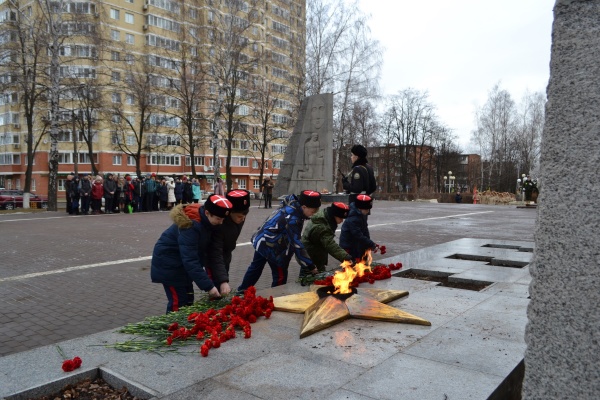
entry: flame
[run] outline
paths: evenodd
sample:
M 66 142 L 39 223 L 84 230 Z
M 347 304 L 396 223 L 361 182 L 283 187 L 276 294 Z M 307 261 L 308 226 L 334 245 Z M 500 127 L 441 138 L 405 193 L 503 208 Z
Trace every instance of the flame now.
M 351 284 L 356 276 L 361 277 L 365 274 L 366 271 L 371 271 L 370 265 L 372 261 L 371 249 L 365 252 L 366 264 L 363 262 L 358 262 L 353 266 L 351 262 L 345 261 L 341 263 L 342 271 L 337 271 L 334 276 L 332 282 L 335 288 L 334 294 L 341 294 L 352 293 Z

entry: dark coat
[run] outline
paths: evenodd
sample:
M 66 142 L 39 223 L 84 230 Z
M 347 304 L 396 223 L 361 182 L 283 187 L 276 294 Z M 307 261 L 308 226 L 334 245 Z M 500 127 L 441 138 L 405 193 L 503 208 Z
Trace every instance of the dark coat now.
M 69 186 L 69 195 L 71 199 L 79 199 L 80 197 L 80 190 L 79 192 L 80 186 L 80 179 L 78 178 L 74 178 Z
M 183 183 L 183 189 L 182 202 L 185 203 L 192 203 L 193 199 L 193 196 L 192 185 L 190 181 L 187 181 Z
M 313 215 L 307 225 L 302 235 L 302 241 L 310 257 L 320 271 L 324 271 L 328 261 L 328 254 L 341 262 L 348 258 L 348 253 L 335 242 L 335 232 L 337 228 L 337 224 L 334 217 L 329 214 L 329 209 L 325 208 Z
M 157 188 L 157 192 L 159 196 L 159 200 L 165 202 L 169 201 L 168 200 L 168 188 L 166 185 L 160 184 Z
M 182 200 L 183 194 L 183 183 L 180 181 L 179 181 L 175 183 L 175 187 L 174 192 L 176 200 L 178 201 Z
M 170 215 L 175 223 L 163 232 L 155 245 L 152 257 L 151 268 L 151 276 L 152 282 L 165 284 L 171 286 L 185 286 L 194 282 L 201 290 L 209 291 L 215 286 L 204 269 L 207 250 L 213 234 L 220 227 L 211 225 L 204 213 L 204 207 L 199 208 L 200 222 L 191 219 L 185 214 L 183 205 L 179 205 L 172 210 Z
M 348 216 L 342 225 L 340 239 L 340 247 L 349 251 L 350 255 L 354 258 L 358 258 L 362 257 L 367 249 L 371 249 L 376 245 L 370 238 L 368 227 L 367 218 L 355 205 L 355 203 L 350 203 L 350 211 Z
M 116 193 L 110 194 L 110 192 L 116 192 L 117 187 L 117 183 L 111 178 L 113 177 L 108 177 L 110 178 L 105 179 L 103 184 L 104 190 L 104 197 L 107 198 L 113 198 L 115 194 Z
M 92 187 L 92 182 L 88 179 L 85 178 L 80 181 L 80 185 L 79 192 L 82 197 L 86 196 L 87 198 L 91 197 Z
M 351 195 L 348 202 L 352 203 L 355 199 L 357 194 L 365 194 L 370 195 L 376 191 L 377 187 L 373 169 L 367 162 L 366 158 L 359 158 L 354 162 L 352 170 L 343 180 L 343 187 L 346 193 L 350 193 Z
M 212 237 L 212 241 L 208 253 L 208 260 L 207 265 L 211 272 L 212 280 L 217 287 L 224 282 L 229 282 L 229 276 L 228 274 L 232 257 L 232 253 L 236 247 L 236 243 L 244 224 L 243 222 L 239 225 L 233 222 L 230 217 L 226 217 L 219 230 L 214 233 Z

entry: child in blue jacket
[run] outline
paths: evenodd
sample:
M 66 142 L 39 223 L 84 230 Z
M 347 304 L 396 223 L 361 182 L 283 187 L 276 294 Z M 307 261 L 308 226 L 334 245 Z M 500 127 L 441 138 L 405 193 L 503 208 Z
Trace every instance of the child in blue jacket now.
M 205 203 L 203 207 L 196 203 L 187 206 L 181 205 L 174 207 L 170 214 L 174 222 L 160 237 L 154 247 L 151 265 L 151 276 L 152 282 L 163 284 L 168 301 L 167 312 L 176 311 L 181 307 L 191 305 L 194 301 L 193 282 L 202 290 L 208 292 L 210 297 L 220 297 L 220 291 L 213 283 L 205 271 L 205 262 L 207 258 L 207 250 L 214 232 L 223 222 L 224 218 L 230 214 L 233 205 L 224 196 L 212 195 Z
M 340 247 L 344 249 L 356 260 L 361 260 L 367 249 L 376 250 L 379 246 L 371 240 L 368 228 L 367 217 L 372 207 L 372 199 L 369 195 L 359 194 L 354 202 L 350 204 L 350 211 L 341 228 L 340 241 Z
M 317 212 L 321 205 L 321 194 L 315 191 L 305 190 L 298 197 L 293 194 L 288 196 L 284 199 L 280 208 L 271 215 L 256 232 L 251 239 L 255 252 L 253 260 L 247 270 L 238 291 L 242 291 L 256 284 L 260 277 L 267 262 L 272 270 L 272 287 L 287 284 L 288 268 L 291 257 L 295 254 L 303 272 L 312 273 L 317 273 L 316 267 L 306 251 L 301 241 L 301 234 L 304 222 Z

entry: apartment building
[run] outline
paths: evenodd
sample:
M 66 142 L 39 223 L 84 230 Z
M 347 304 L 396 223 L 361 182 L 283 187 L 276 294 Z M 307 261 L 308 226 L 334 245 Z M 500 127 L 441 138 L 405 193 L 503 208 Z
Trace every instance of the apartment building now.
M 81 174 L 96 173 L 178 175 L 198 176 L 205 190 L 211 190 L 216 169 L 221 176 L 225 176 L 228 153 L 232 186 L 259 192 L 261 172 L 276 179 L 300 100 L 305 49 L 305 0 L 190 0 L 49 1 L 41 9 L 36 2 L 0 1 L 0 187 L 24 189 L 27 167 L 31 164 L 31 192 L 47 194 L 50 157 L 56 155 L 58 162 L 58 189 L 60 194 L 67 174 L 74 172 Z

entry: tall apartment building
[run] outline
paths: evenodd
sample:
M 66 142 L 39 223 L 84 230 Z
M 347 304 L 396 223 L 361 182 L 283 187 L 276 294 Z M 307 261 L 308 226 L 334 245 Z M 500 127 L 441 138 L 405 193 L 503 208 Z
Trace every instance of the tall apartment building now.
M 29 148 L 32 155 L 31 192 L 47 194 L 49 162 L 55 143 L 58 160 L 59 193 L 68 173 L 75 171 L 80 174 L 97 173 L 177 175 L 198 175 L 205 190 L 211 190 L 216 167 L 224 176 L 228 145 L 230 150 L 231 179 L 233 186 L 259 192 L 261 172 L 276 179 L 302 91 L 306 0 L 190 0 L 30 1 L 0 0 L 0 187 L 24 189 Z M 35 103 L 24 104 L 35 96 Z M 28 130 L 28 117 L 33 130 Z

